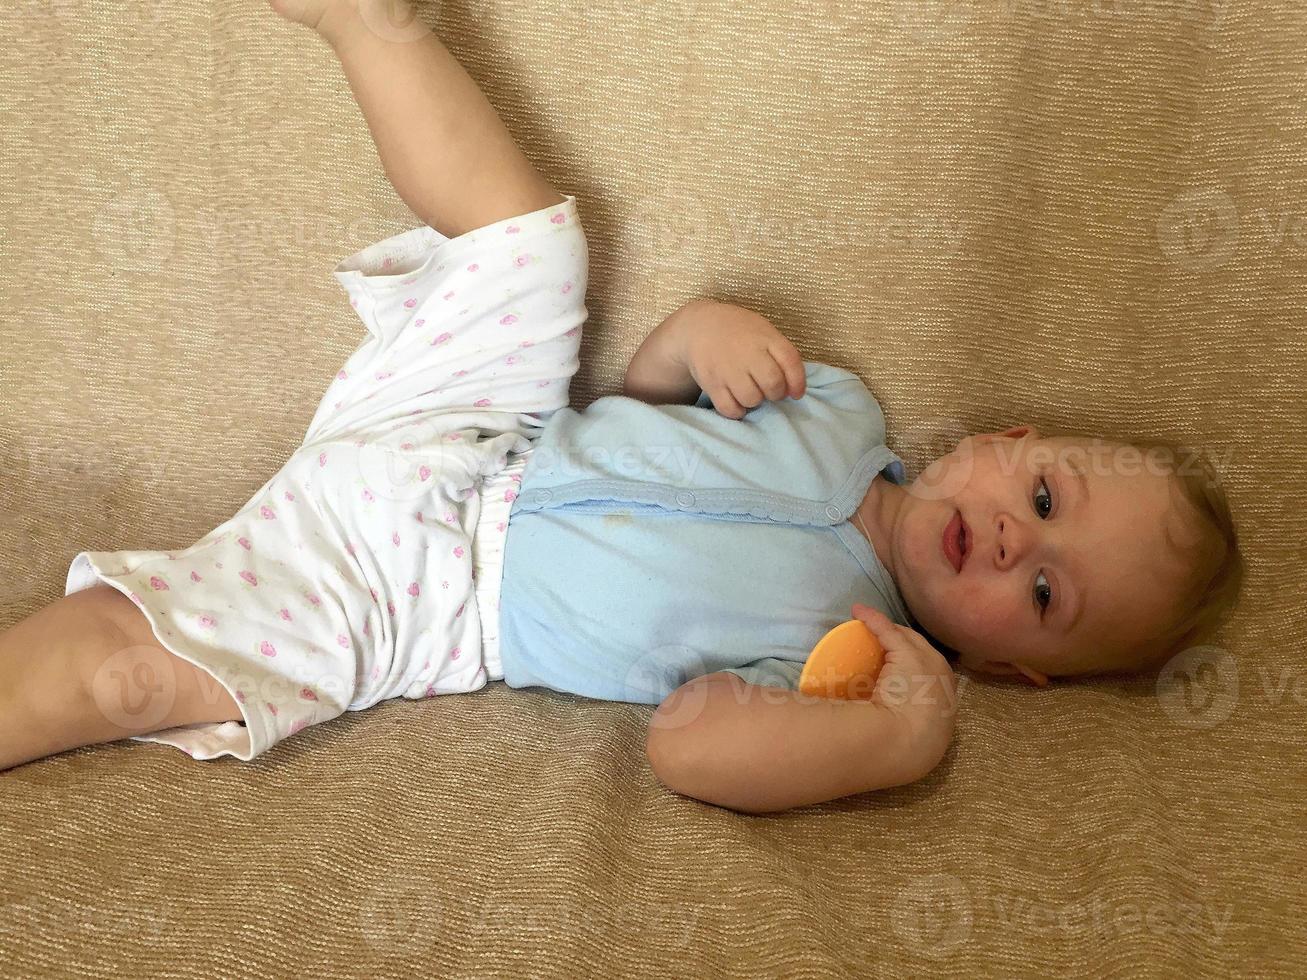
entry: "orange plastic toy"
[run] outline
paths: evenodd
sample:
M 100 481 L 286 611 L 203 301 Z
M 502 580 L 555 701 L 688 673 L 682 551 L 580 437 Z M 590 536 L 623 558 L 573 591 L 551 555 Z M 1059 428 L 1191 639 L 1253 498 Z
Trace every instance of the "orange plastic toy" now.
M 821 638 L 808 657 L 799 679 L 799 691 L 805 695 L 830 698 L 871 700 L 877 677 L 884 664 L 884 650 L 876 637 L 862 620 L 854 619 L 837 625 Z

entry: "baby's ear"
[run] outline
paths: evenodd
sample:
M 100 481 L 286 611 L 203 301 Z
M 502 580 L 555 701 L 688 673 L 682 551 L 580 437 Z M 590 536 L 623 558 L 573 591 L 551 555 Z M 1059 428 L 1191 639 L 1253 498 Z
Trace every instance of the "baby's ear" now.
M 1001 676 L 1020 676 L 1034 685 L 1040 687 L 1047 686 L 1049 680 L 1047 676 L 1040 672 L 1021 664 L 1015 664 L 1007 662 L 986 660 L 977 665 L 975 669 L 984 673 Z
M 1016 667 L 1031 683 L 1038 687 L 1046 687 L 1049 682 L 1048 676 L 1039 671 L 1027 667 L 1021 664 L 1017 664 Z

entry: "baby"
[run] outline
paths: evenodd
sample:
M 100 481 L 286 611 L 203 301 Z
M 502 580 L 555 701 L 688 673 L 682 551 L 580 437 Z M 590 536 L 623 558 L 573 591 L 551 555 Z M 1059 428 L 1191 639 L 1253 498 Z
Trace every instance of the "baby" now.
M 807 360 L 761 315 L 704 299 L 682 306 L 652 332 L 632 357 L 621 392 L 578 412 L 567 406 L 584 321 L 588 255 L 574 197 L 558 193 L 529 163 L 473 80 L 411 9 L 396 0 L 270 0 L 277 14 L 315 30 L 337 54 L 396 191 L 424 223 L 345 258 L 334 272 L 369 334 L 328 386 L 301 447 L 235 516 L 183 551 L 79 552 L 70 566 L 64 596 L 0 634 L 0 770 L 80 746 L 128 738 L 172 745 L 198 758 L 252 758 L 308 726 L 390 699 L 473 692 L 498 679 L 515 688 L 541 686 L 594 698 L 654 704 L 645 748 L 654 773 L 671 790 L 743 812 L 770 812 L 917 780 L 937 766 L 952 740 L 958 683 L 941 649 L 967 669 L 1045 684 L 1051 677 L 1149 669 L 1209 634 L 1237 596 L 1242 566 L 1229 511 L 1210 466 L 1171 447 L 1042 434 L 1029 425 L 970 437 L 910 482 L 886 441 L 883 414 L 867 387 L 849 371 Z M 861 619 L 887 651 L 871 699 L 837 700 L 801 695 L 797 679 L 814 644 L 833 625 Z

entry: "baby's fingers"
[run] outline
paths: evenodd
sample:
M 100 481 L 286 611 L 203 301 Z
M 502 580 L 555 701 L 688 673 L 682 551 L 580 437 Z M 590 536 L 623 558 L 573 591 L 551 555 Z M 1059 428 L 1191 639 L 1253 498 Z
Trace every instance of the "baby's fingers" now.
M 741 419 L 745 413 L 745 409 L 735 398 L 724 383 L 709 391 L 713 407 L 718 413 L 728 418 L 735 420 Z
M 788 385 L 785 375 L 780 366 L 769 352 L 762 352 L 755 363 L 751 364 L 749 368 L 749 373 L 753 381 L 768 400 L 779 400 L 786 397 Z
M 753 408 L 765 401 L 762 391 L 747 371 L 743 371 L 729 382 L 729 391 L 735 402 L 746 410 Z
M 855 603 L 852 607 L 853 617 L 864 622 L 880 642 L 887 654 L 907 649 L 911 646 L 900 625 L 894 622 L 880 610 L 871 606 Z
M 802 356 L 787 338 L 782 338 L 769 346 L 769 351 L 782 371 L 786 380 L 789 396 L 795 399 L 802 398 L 806 390 L 806 373 Z

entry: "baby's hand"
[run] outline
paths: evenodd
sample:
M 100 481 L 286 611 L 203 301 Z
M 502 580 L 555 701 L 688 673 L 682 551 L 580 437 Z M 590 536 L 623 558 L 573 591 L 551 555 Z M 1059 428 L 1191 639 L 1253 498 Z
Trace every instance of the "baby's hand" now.
M 763 401 L 803 397 L 806 380 L 802 356 L 790 341 L 762 315 L 733 305 L 713 303 L 702 314 L 698 314 L 685 340 L 684 361 L 694 380 L 711 398 L 715 410 L 728 418 L 739 419 Z
M 885 662 L 878 676 L 871 700 L 898 714 L 906 722 L 911 751 L 934 761 L 942 758 L 952 737 L 957 704 L 957 681 L 950 664 L 919 632 L 895 623 L 877 608 L 855 603 L 852 607 L 853 616 L 865 623 L 876 636 L 885 652 Z

